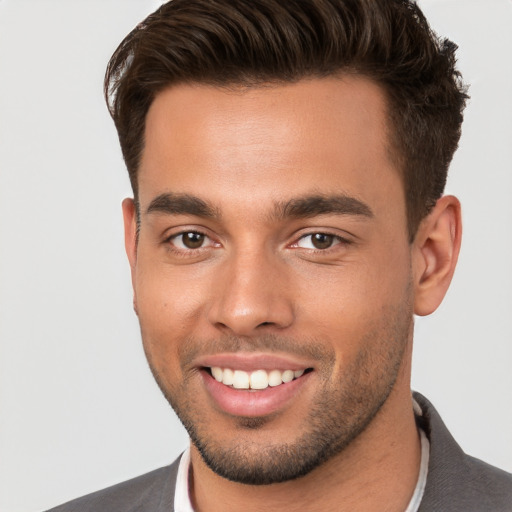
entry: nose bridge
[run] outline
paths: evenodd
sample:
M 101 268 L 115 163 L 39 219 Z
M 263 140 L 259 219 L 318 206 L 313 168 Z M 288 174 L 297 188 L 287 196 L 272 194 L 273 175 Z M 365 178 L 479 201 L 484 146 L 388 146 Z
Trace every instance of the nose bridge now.
M 290 325 L 293 321 L 293 307 L 286 283 L 286 273 L 277 256 L 271 252 L 257 247 L 233 250 L 223 263 L 223 269 L 219 272 L 217 280 L 217 290 L 213 290 L 213 299 L 209 315 L 210 322 L 218 327 L 229 329 L 235 335 L 250 335 L 260 328 L 272 326 L 282 329 Z

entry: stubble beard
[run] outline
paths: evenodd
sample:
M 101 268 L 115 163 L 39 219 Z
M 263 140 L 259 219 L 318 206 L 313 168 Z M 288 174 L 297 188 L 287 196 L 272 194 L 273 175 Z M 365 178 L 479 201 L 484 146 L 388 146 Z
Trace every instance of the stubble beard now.
M 237 418 L 233 420 L 235 428 L 229 442 L 223 442 L 216 438 L 212 424 L 203 416 L 201 406 L 195 399 L 195 395 L 187 389 L 187 378 L 178 389 L 171 390 L 163 374 L 156 369 L 147 350 L 146 354 L 154 376 L 164 395 L 175 411 L 207 466 L 218 475 L 234 482 L 252 485 L 268 485 L 296 479 L 306 475 L 333 457 L 339 454 L 366 429 L 380 410 L 392 391 L 401 368 L 408 341 L 411 337 L 413 324 L 411 307 L 407 304 L 399 308 L 391 308 L 384 316 L 387 320 L 376 323 L 360 342 L 361 349 L 349 367 L 345 367 L 337 379 L 332 378 L 334 367 L 334 350 L 315 340 L 301 341 L 277 338 L 273 336 L 266 336 L 250 341 L 250 350 L 266 349 L 287 351 L 292 354 L 307 353 L 314 356 L 319 363 L 317 371 L 324 384 L 313 399 L 306 418 L 297 418 L 297 424 L 302 426 L 302 433 L 282 444 L 266 444 L 250 441 L 253 431 L 262 431 L 273 422 L 272 416 L 257 418 Z M 189 355 L 182 358 L 188 360 L 203 347 L 220 346 L 222 350 L 236 351 L 236 346 L 249 346 L 239 339 L 230 338 L 221 342 L 200 342 L 189 340 L 183 343 Z

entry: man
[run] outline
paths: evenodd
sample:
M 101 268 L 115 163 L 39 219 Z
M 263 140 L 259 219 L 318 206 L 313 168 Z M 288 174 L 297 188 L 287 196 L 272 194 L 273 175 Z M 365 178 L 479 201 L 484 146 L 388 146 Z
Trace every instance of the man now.
M 512 510 L 512 476 L 465 455 L 453 440 L 429 401 L 409 390 L 414 314 L 429 315 L 440 305 L 454 272 L 461 239 L 460 204 L 454 196 L 442 196 L 448 167 L 459 138 L 466 93 L 454 64 L 454 44 L 436 39 L 416 5 L 404 1 L 342 0 L 176 0 L 162 6 L 124 40 L 110 61 L 105 89 L 135 194 L 123 203 L 126 248 L 132 271 L 135 310 L 139 318 L 145 352 L 157 382 L 190 434 L 191 448 L 171 466 L 59 507 L 55 510 L 130 510 L 223 511 L 238 510 L 465 511 Z

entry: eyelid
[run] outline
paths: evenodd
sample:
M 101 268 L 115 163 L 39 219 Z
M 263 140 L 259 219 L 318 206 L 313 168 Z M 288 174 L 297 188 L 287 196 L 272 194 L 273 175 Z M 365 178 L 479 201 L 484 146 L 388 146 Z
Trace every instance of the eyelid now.
M 347 246 L 352 244 L 353 242 L 350 238 L 328 229 L 320 229 L 316 229 L 307 231 L 302 233 L 295 237 L 295 241 L 291 245 L 292 248 L 296 248 L 303 249 L 308 251 L 312 251 L 325 253 L 331 250 L 336 250 L 335 248 L 340 245 Z M 328 236 L 333 237 L 334 241 L 332 245 L 325 249 L 321 249 L 313 247 L 309 248 L 305 247 L 301 247 L 299 244 L 300 241 L 313 236 L 317 234 L 320 234 Z
M 207 241 L 211 241 L 207 236 L 200 233 L 188 231 L 189 232 L 179 233 L 169 238 L 169 242 L 177 248 L 181 250 L 187 251 L 191 251 L 205 248 L 210 246 Z M 183 236 L 192 233 L 199 235 L 204 236 L 203 242 L 200 246 L 195 248 L 193 247 L 186 247 L 183 241 Z
M 216 242 L 212 236 L 208 234 L 208 230 L 197 227 L 180 226 L 171 230 L 171 233 L 164 236 L 163 243 L 169 246 L 173 250 L 181 252 L 193 252 L 214 247 L 220 246 L 220 243 Z M 205 237 L 205 241 L 209 241 L 200 247 L 196 248 L 181 247 L 172 242 L 187 233 L 193 233 L 201 235 Z
M 325 251 L 333 247 L 342 243 L 339 236 L 332 235 L 327 233 L 311 233 L 313 234 L 308 234 L 304 235 L 297 240 L 296 245 L 301 248 L 314 250 L 318 250 Z M 321 234 L 330 237 L 332 237 L 333 241 L 331 245 L 328 247 L 324 249 L 320 249 L 314 246 L 312 239 L 311 242 L 312 247 L 304 247 L 300 245 L 300 241 L 305 241 L 306 239 L 311 238 L 317 234 Z
M 163 243 L 176 252 L 191 253 L 214 247 L 220 247 L 224 244 L 222 244 L 209 234 L 209 230 L 198 226 L 180 226 L 168 231 L 164 237 Z M 344 236 L 338 232 L 331 229 L 325 229 L 319 228 L 313 229 L 309 229 L 295 234 L 294 241 L 287 247 L 302 249 L 308 251 L 312 251 L 326 253 L 340 245 L 347 246 L 353 244 L 353 240 L 348 236 Z M 333 238 L 333 244 L 327 248 L 321 249 L 313 247 L 309 248 L 300 246 L 298 242 L 317 234 L 322 234 Z M 197 248 L 181 247 L 172 242 L 187 233 L 196 233 L 205 237 L 205 243 L 201 246 Z M 172 231 L 169 235 L 169 231 Z

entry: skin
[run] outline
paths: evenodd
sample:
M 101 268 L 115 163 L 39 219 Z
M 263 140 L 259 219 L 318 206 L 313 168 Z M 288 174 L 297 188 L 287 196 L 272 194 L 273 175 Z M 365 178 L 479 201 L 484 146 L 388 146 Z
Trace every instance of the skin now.
M 132 271 L 135 307 L 140 321 L 145 352 L 160 387 L 196 440 L 203 441 L 221 462 L 234 453 L 233 462 L 260 472 L 282 457 L 282 447 L 318 445 L 312 430 L 329 432 L 330 456 L 302 477 L 270 485 L 251 485 L 230 481 L 201 456 L 196 443 L 191 446 L 191 498 L 197 511 L 262 510 L 299 510 L 404 511 L 414 489 L 419 469 L 420 447 L 412 410 L 410 384 L 413 314 L 429 314 L 438 307 L 452 278 L 460 243 L 460 205 L 455 198 L 445 195 L 422 223 L 413 244 L 409 244 L 403 183 L 388 154 L 386 99 L 380 87 L 364 78 L 349 77 L 302 81 L 298 83 L 232 91 L 203 85 L 177 85 L 157 95 L 147 116 L 145 147 L 139 172 L 140 225 L 138 239 L 134 202 L 124 200 L 126 248 Z M 210 356 L 279 357 L 311 369 L 295 394 L 269 414 L 241 415 L 226 412 L 211 395 L 202 365 Z M 283 205 L 296 204 L 299 198 L 351 197 L 342 210 L 315 208 L 309 214 L 293 215 Z M 205 234 L 197 249 L 183 245 L 183 232 Z M 313 234 L 327 234 L 332 244 L 318 249 L 311 243 Z M 198 198 L 209 207 L 181 199 Z

